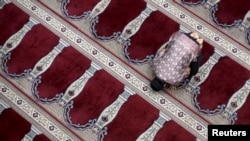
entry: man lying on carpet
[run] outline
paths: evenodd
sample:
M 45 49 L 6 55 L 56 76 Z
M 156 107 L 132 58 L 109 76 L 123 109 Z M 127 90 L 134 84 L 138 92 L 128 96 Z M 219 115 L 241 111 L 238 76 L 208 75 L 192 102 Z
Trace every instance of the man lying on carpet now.
M 203 55 L 202 56 L 201 51 L 203 44 L 203 39 L 199 37 L 198 33 L 194 32 L 188 33 L 183 33 L 179 31 L 172 34 L 168 42 L 161 47 L 157 52 L 153 60 L 152 59 L 152 64 L 153 70 L 156 76 L 154 78 L 151 82 L 151 88 L 156 91 L 160 91 L 164 88 L 169 88 L 174 89 L 179 86 L 180 86 L 183 81 L 186 80 L 190 81 L 191 77 L 197 74 Z

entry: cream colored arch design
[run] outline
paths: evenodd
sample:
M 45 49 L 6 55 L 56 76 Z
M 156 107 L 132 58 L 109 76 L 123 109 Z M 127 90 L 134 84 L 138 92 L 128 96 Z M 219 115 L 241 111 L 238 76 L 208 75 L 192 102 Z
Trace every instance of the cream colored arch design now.
M 31 30 L 34 25 L 38 24 L 38 20 L 37 22 L 34 18 L 30 17 L 28 22 L 17 32 L 10 37 L 9 38 L 4 44 L 2 48 L 1 47 L 0 52 L 3 54 L 1 55 L 5 55 L 17 47 L 20 43 L 26 34 Z
M 0 0 L 0 10 L 3 9 L 4 6 L 12 2 L 9 0 Z

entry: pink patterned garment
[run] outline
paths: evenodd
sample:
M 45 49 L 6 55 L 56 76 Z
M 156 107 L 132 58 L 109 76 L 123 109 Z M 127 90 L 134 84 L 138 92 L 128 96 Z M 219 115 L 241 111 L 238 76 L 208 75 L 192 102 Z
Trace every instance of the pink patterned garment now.
M 168 83 L 172 85 L 177 85 L 181 82 L 186 78 L 187 78 L 189 74 L 186 70 L 191 62 L 191 61 L 195 61 L 198 56 L 200 52 L 200 48 L 196 42 L 186 35 L 180 32 L 177 32 L 173 34 L 169 40 L 166 50 L 164 50 L 165 46 L 161 47 L 158 51 L 154 59 L 153 60 L 153 68 L 157 77 Z

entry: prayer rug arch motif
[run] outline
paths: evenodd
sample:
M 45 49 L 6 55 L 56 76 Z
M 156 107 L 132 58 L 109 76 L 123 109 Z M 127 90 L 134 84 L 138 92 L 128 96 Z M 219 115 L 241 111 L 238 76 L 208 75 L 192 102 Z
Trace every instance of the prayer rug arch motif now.
M 244 2 L 240 2 L 224 0 L 218 0 L 214 1 L 210 0 L 202 0 L 195 2 L 191 0 L 181 0 L 182 4 L 190 6 L 191 9 L 193 5 L 194 6 L 201 6 L 205 9 L 208 9 L 210 13 L 209 12 L 212 21 L 214 24 L 220 28 L 225 29 L 229 29 L 230 30 L 235 29 L 245 33 L 245 40 L 248 45 L 250 45 L 250 41 L 248 33 L 250 27 L 249 24 L 249 19 L 250 19 L 249 15 L 250 11 L 249 10 L 249 6 L 244 4 Z M 239 7 L 241 7 L 240 10 L 235 10 Z
M 22 8 L 35 15 L 45 25 L 59 33 L 59 35 L 74 45 L 74 47 L 67 47 L 62 53 L 69 52 L 65 50 L 74 48 L 78 51 L 90 58 L 109 72 L 112 76 L 116 76 L 121 81 L 138 92 L 137 98 L 141 98 L 148 101 L 156 107 L 161 109 L 165 113 L 170 114 L 173 121 L 177 121 L 180 125 L 186 128 L 189 132 L 195 134 L 191 138 L 195 138 L 198 140 L 206 140 L 207 132 L 206 124 L 217 122 L 220 123 L 219 121 L 212 119 L 215 117 L 206 117 L 199 113 L 193 110 L 195 108 L 185 103 L 184 96 L 190 97 L 190 95 L 185 95 L 189 93 L 181 90 L 188 90 L 186 89 L 181 89 L 175 92 L 165 90 L 159 93 L 153 92 L 148 85 L 149 77 L 139 73 L 138 74 L 140 67 L 128 64 L 115 54 L 107 53 L 105 43 L 109 44 L 111 42 L 100 42 L 82 34 L 80 35 L 78 31 L 73 27 L 64 26 L 70 22 L 62 18 L 58 18 L 53 11 L 49 14 L 45 11 L 39 2 L 27 0 L 24 1 L 20 0 L 14 1 L 14 2 L 23 6 Z M 162 5 L 167 9 L 170 14 L 176 15 L 175 20 L 179 20 L 184 23 L 185 20 L 189 21 L 193 21 L 193 23 L 187 22 L 189 29 L 193 29 L 192 24 L 195 25 L 194 29 L 205 35 L 206 39 L 207 40 L 211 39 L 214 44 L 217 47 L 225 43 L 226 39 L 218 35 L 216 35 L 203 25 L 199 25 L 195 19 L 190 19 L 189 15 L 185 13 L 184 14 L 177 8 L 170 4 L 173 2 L 161 1 L 157 1 L 156 7 L 160 9 Z M 237 46 L 231 46 L 229 42 L 223 49 L 228 49 L 230 53 L 238 59 L 247 63 L 244 65 L 248 65 L 247 57 L 244 57 L 244 50 L 238 50 Z M 47 83 L 46 89 L 54 86 L 49 84 L 51 78 L 56 78 L 51 81 L 57 82 L 59 73 L 55 73 L 55 75 L 47 75 L 48 80 L 44 80 L 39 85 Z M 23 91 L 24 94 L 29 94 L 25 87 L 17 85 L 21 83 L 13 79 L 5 78 L 5 74 L 1 74 L 4 78 Z M 63 97 L 50 103 L 55 106 L 52 108 L 56 108 L 60 105 L 58 103 Z M 67 68 L 71 62 L 63 64 L 66 65 L 59 68 Z M 48 69 L 43 75 L 40 80 L 45 79 L 44 75 L 49 73 Z M 72 74 L 68 71 L 66 75 L 62 75 L 61 77 L 66 77 Z M 55 114 L 64 108 L 60 107 L 60 110 L 53 113 L 50 111 L 52 115 L 57 115 Z M 61 113 L 56 119 L 61 120 L 63 118 Z M 74 92 L 66 90 L 70 96 L 74 94 Z M 140 100 L 136 99 L 132 105 L 136 105 Z M 44 107 L 50 107 L 50 104 L 40 104 Z M 140 113 L 138 117 L 148 119 L 144 116 Z M 80 72 L 79 76 L 83 74 L 83 68 L 78 71 Z M 244 120 L 244 115 L 248 112 L 241 112 L 242 117 Z M 65 90 L 68 87 L 62 87 L 58 84 L 59 87 Z M 70 84 L 74 84 L 72 82 L 78 78 L 73 78 Z M 69 107 L 73 104 L 65 102 Z M 82 65 L 83 61 L 79 61 L 78 64 Z M 84 131 L 80 131 L 84 133 L 79 136 L 86 135 Z M 3 92 L 7 98 L 7 92 Z M 127 116 L 126 111 L 123 117 Z M 56 65 L 54 63 L 50 69 Z M 139 107 L 144 108 L 139 103 Z M 50 126 L 52 131 L 54 126 Z M 70 115 L 66 118 L 64 119 L 69 119 Z M 120 118 L 118 124 L 122 121 Z M 213 58 L 209 61 L 217 59 Z M 64 69 L 66 70 L 74 70 L 72 69 Z M 204 83 L 210 78 L 208 77 Z M 132 108 L 128 106 L 128 110 Z M 152 116 L 150 113 L 146 115 Z M 69 131 L 75 132 L 73 129 Z M 111 133 L 104 137 L 108 137 Z M 78 58 L 78 56 L 73 56 L 73 57 Z M 86 70 L 89 67 L 85 66 Z M 153 119 L 156 119 L 155 114 Z M 126 127 L 118 129 L 121 130 Z M 182 94 L 179 95 L 178 91 Z M 56 2 L 48 1 L 52 3 Z M 175 11 L 178 14 L 174 14 Z M 60 64 L 58 61 L 56 64 Z M 100 100 L 101 103 L 104 100 Z M 102 118 L 105 120 L 108 118 Z M 154 121 L 151 118 L 150 121 Z M 117 125 L 113 125 L 115 128 Z M 168 8 L 165 7 L 167 4 Z M 207 32 L 202 32 L 206 30 Z M 42 92 L 38 94 L 44 93 Z
M 207 0 L 181 0 L 183 4 L 191 6 L 203 5 Z

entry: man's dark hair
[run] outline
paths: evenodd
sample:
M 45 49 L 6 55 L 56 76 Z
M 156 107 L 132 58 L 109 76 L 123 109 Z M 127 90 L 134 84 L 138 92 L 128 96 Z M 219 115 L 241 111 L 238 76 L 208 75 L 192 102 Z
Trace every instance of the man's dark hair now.
M 163 89 L 164 85 L 165 82 L 157 77 L 155 77 L 151 82 L 150 87 L 151 85 L 151 88 L 155 91 L 159 91 Z

